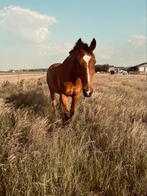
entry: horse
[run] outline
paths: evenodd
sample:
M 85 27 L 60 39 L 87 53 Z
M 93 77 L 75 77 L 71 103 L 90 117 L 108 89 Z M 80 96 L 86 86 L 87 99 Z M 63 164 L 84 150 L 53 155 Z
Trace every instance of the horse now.
M 86 97 L 91 97 L 92 93 L 93 93 L 92 82 L 93 77 L 95 72 L 95 68 L 94 66 L 96 62 L 96 59 L 94 53 L 93 55 L 93 50 L 94 50 L 96 46 L 96 41 L 94 37 L 89 46 L 85 43 L 80 38 L 76 43 L 72 50 L 69 52 L 69 56 L 61 63 L 52 64 L 48 69 L 47 74 L 47 82 L 49 89 L 53 108 L 56 108 L 57 104 L 55 97 L 55 93 L 59 94 L 60 96 L 60 102 L 62 106 L 63 104 L 63 109 L 65 120 L 66 121 L 67 121 L 72 118 L 75 112 L 75 109 L 80 97 L 83 90 L 83 95 Z M 68 97 L 72 98 L 70 109 L 68 109 Z

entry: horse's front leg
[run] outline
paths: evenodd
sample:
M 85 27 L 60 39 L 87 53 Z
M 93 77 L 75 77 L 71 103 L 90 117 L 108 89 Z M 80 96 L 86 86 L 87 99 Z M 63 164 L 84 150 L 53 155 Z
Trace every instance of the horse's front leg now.
M 69 111 L 68 108 L 68 97 L 66 95 L 62 94 L 60 96 L 60 100 L 63 106 L 64 111 L 65 121 L 67 121 L 70 117 Z
M 72 117 L 74 115 L 76 106 L 80 98 L 81 93 L 78 94 L 72 97 L 72 100 L 70 112 L 70 117 Z

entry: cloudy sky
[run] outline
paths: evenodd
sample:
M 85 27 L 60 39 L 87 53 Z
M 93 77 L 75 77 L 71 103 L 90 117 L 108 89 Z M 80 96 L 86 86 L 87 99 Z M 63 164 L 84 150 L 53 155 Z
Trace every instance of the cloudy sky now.
M 7 70 L 12 69 L 49 67 L 51 63 L 62 62 L 67 56 L 69 51 L 80 37 L 85 42 L 90 43 L 93 37 L 95 37 L 97 41 L 97 46 L 95 53 L 98 64 L 105 63 L 113 64 L 119 66 L 130 66 L 147 61 L 147 0 L 64 0 L 27 0 L 23 1 L 17 0 L 0 0 L 0 70 Z

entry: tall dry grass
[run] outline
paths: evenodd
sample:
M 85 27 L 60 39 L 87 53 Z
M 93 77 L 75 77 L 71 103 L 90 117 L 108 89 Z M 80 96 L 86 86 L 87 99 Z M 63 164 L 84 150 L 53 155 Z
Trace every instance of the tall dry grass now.
M 95 75 L 94 87 L 95 91 L 93 97 L 89 98 L 82 97 L 73 120 L 69 125 L 63 127 L 62 120 L 62 112 L 54 112 L 51 107 L 48 92 L 47 86 L 44 79 L 38 82 L 22 82 L 15 85 L 7 82 L 1 86 L 0 93 L 0 190 L 0 195 L 25 195 L 29 196 L 34 195 L 67 195 L 76 196 L 85 195 L 89 196 L 100 195 L 116 196 L 147 195 L 147 82 L 143 76 Z

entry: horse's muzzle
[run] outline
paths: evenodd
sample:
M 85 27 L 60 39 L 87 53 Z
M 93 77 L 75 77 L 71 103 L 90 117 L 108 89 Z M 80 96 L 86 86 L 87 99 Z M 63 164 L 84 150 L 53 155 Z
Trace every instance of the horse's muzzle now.
M 83 95 L 86 97 L 91 97 L 92 93 L 93 93 L 93 89 L 86 91 L 88 90 L 83 89 Z

